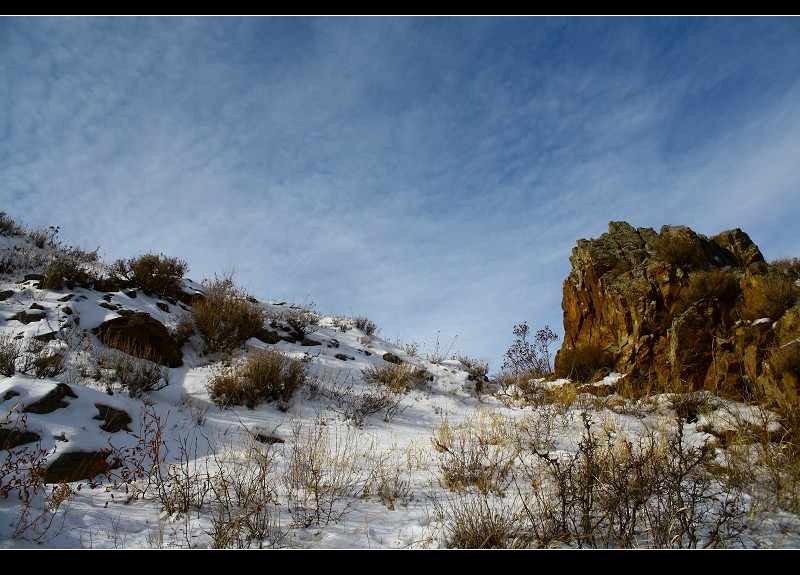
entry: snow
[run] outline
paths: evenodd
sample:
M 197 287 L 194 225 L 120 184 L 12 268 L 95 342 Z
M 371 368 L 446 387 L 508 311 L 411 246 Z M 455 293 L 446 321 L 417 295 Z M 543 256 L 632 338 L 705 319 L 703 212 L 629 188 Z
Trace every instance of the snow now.
M 57 485 L 48 485 L 26 504 L 14 489 L 0 503 L 0 547 L 6 549 L 208 549 L 216 546 L 303 549 L 438 549 L 452 546 L 454 521 L 473 497 L 506 512 L 521 509 L 517 489 L 527 489 L 522 471 L 544 461 L 535 452 L 568 461 L 578 452 L 588 422 L 596 437 L 612 437 L 616 446 L 625 438 L 645 438 L 676 425 L 673 396 L 663 395 L 636 401 L 612 395 L 577 394 L 570 402 L 522 401 L 514 390 L 486 382 L 480 395 L 463 364 L 453 357 L 437 362 L 354 328 L 351 318 L 322 317 L 309 337 L 321 343 L 310 347 L 284 341 L 272 346 L 253 338 L 234 354 L 237 358 L 258 349 L 271 348 L 306 362 L 310 379 L 286 404 L 264 403 L 254 407 L 221 407 L 212 402 L 207 383 L 228 358 L 205 355 L 197 335 L 184 345 L 184 366 L 169 369 L 170 385 L 136 398 L 118 389 L 109 391 L 93 374 L 102 346 L 91 330 L 118 313 L 100 306 L 106 294 L 83 288 L 46 291 L 7 274 L 0 287 L 15 294 L 0 303 L 0 335 L 27 347 L 34 336 L 56 330 L 58 338 L 45 345 L 67 353 L 68 369 L 53 377 L 37 378 L 21 371 L 0 379 L 0 411 L 6 428 L 23 420 L 25 428 L 41 435 L 41 448 L 51 460 L 64 453 L 108 449 L 125 458 L 125 465 L 94 484 L 86 480 L 69 484 L 71 494 L 55 507 Z M 743 489 L 737 501 L 749 509 L 740 518 L 746 525 L 722 545 L 735 548 L 797 548 L 800 544 L 800 517 L 776 506 L 757 503 L 764 500 L 756 490 Z M 486 461 L 505 462 L 504 442 L 512 437 L 521 447 L 510 465 L 520 474 L 485 494 L 467 486 L 450 489 L 444 477 L 448 454 L 462 445 L 485 450 Z M 377 387 L 364 379 L 364 369 L 388 364 L 381 356 L 388 352 L 427 372 L 429 380 L 398 398 L 393 407 L 359 415 L 354 404 Z M 682 422 L 685 445 L 699 447 L 710 443 L 720 431 L 764 423 L 770 413 L 752 406 L 707 396 L 696 419 Z M 226 497 L 256 497 L 260 488 L 264 504 L 259 537 L 248 540 L 221 537 L 235 522 L 221 502 Z M 135 299 L 120 292 L 111 294 L 111 304 L 149 313 L 172 329 L 191 312 L 186 305 L 171 305 L 168 313 L 155 306 L 159 299 L 139 291 Z M 22 411 L 61 384 L 67 384 L 77 397 L 65 397 L 66 406 L 44 415 Z M 103 432 L 97 404 L 123 410 L 131 416 L 130 431 Z M 292 474 L 302 474 L 313 459 L 327 484 L 317 491 L 292 482 Z M 44 308 L 48 318 L 27 325 L 9 318 L 35 303 Z M 160 440 L 161 466 L 126 482 L 121 471 L 147 467 Z M 559 394 L 568 380 L 534 382 L 543 393 Z M 288 304 L 258 300 L 258 304 L 273 315 L 291 309 Z M 596 385 L 612 388 L 624 376 L 612 373 Z M 576 541 L 562 541 L 548 546 L 577 548 Z M 736 495 L 719 490 L 715 502 Z M 201 284 L 186 280 L 189 289 L 203 289 Z M 4 485 L 13 472 L 4 466 Z

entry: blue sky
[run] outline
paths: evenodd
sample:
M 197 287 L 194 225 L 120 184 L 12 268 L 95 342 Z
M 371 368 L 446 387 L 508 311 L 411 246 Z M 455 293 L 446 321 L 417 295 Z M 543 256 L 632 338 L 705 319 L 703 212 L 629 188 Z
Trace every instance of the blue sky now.
M 0 209 L 28 227 L 58 225 L 64 242 L 99 251 L 107 261 L 154 251 L 182 258 L 190 264 L 189 277 L 198 281 L 234 268 L 238 284 L 262 299 L 313 302 L 321 314 L 369 316 L 387 341 L 417 342 L 424 352 L 445 349 L 490 361 L 492 372 L 499 370 L 517 322 L 562 333 L 561 290 L 575 242 L 607 232 L 608 222 L 624 220 L 639 228 L 681 223 L 707 236 L 738 227 L 748 233 L 768 259 L 800 255 L 800 18 L 448 17 L 40 18 L 0 17 Z

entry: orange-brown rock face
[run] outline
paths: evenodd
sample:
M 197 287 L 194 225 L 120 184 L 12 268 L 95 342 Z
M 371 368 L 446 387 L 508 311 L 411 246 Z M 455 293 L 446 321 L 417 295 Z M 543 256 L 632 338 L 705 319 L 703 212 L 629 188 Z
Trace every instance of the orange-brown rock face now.
M 747 234 L 738 229 L 730 230 L 707 239 L 684 226 L 663 226 L 658 234 L 651 228 L 634 228 L 625 222 L 610 222 L 608 232 L 595 239 L 579 240 L 570 257 L 572 269 L 563 286 L 564 341 L 555 359 L 556 374 L 567 375 L 578 349 L 599 345 L 605 352 L 606 365 L 616 372 L 647 377 L 664 386 L 678 382 L 687 387 L 741 387 L 749 385 L 762 375 L 769 348 L 798 339 L 798 311 L 786 311 L 787 319 L 777 324 L 783 331 L 777 339 L 772 326 L 777 317 L 766 323 L 747 319 L 747 310 L 753 307 L 748 294 L 756 292 L 766 276 L 775 274 Z

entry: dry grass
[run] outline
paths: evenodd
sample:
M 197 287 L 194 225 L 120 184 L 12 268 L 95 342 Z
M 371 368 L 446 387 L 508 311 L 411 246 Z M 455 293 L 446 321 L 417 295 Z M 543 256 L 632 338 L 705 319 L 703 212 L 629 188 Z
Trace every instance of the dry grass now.
M 358 316 L 353 319 L 354 324 L 356 328 L 364 332 L 365 335 L 370 336 L 378 333 L 379 329 L 375 323 L 374 323 L 366 317 Z
M 4 212 L 0 212 L 0 235 L 9 236 L 16 236 L 21 235 L 23 231 L 21 227 L 15 222 Z
M 795 305 L 800 297 L 800 288 L 793 277 L 777 273 L 770 273 L 756 278 L 757 283 L 754 289 L 748 293 L 741 314 L 744 319 L 754 320 L 766 317 L 775 320 L 779 319 L 785 311 Z
M 98 375 L 110 394 L 119 389 L 127 392 L 130 397 L 141 397 L 147 392 L 160 390 L 169 385 L 171 378 L 169 368 L 159 363 L 157 355 L 151 347 L 140 344 L 133 340 L 116 338 L 107 348 L 100 351 L 96 354 L 96 362 L 100 371 Z
M 23 355 L 21 340 L 6 332 L 0 333 L 0 375 L 10 377 L 14 375 L 17 369 L 16 362 Z
M 530 535 L 524 531 L 524 516 L 523 507 L 519 501 L 510 502 L 505 498 L 487 493 L 477 493 L 459 492 L 454 494 L 449 494 L 446 500 L 447 505 L 439 511 L 444 523 L 443 529 L 444 545 L 451 549 L 510 549 L 526 547 Z
M 305 527 L 325 525 L 339 521 L 363 495 L 373 469 L 374 449 L 372 445 L 363 445 L 353 430 L 330 427 L 317 419 L 311 427 L 296 420 L 292 426 L 292 434 L 283 477 L 284 493 L 295 527 Z
M 207 353 L 230 353 L 260 331 L 263 327 L 266 315 L 262 308 L 248 299 L 246 293 L 235 285 L 232 275 L 229 274 L 206 284 L 206 293 L 193 305 L 195 325 L 205 344 Z
M 590 343 L 569 348 L 565 347 L 561 349 L 559 359 L 559 370 L 556 374 L 557 377 L 567 378 L 580 383 L 595 381 L 602 377 L 604 368 L 608 368 L 610 363 L 603 349 L 599 344 Z
M 796 257 L 785 257 L 781 258 L 778 258 L 770 262 L 770 266 L 775 269 L 779 270 L 783 273 L 794 276 L 796 278 L 800 278 L 800 258 Z
M 277 401 L 285 404 L 308 379 L 306 365 L 300 360 L 289 357 L 277 351 L 269 349 L 262 349 L 251 353 L 245 358 L 227 367 L 220 368 L 216 374 L 212 376 L 208 384 L 211 399 L 220 406 L 243 405 L 252 408 L 264 402 Z
M 163 254 L 148 253 L 128 260 L 122 259 L 116 261 L 113 266 L 116 270 L 136 285 L 146 291 L 160 295 L 178 299 L 182 293 L 182 278 L 188 270 L 188 263 L 175 257 L 170 257 Z
M 731 309 L 736 303 L 742 292 L 737 276 L 729 272 L 724 271 L 718 268 L 694 272 L 689 274 L 687 285 L 682 289 L 673 309 L 673 315 L 679 315 L 693 304 L 718 306 L 724 309 Z
M 97 251 L 89 252 L 73 247 L 60 247 L 59 251 L 48 261 L 43 270 L 44 279 L 41 283 L 41 289 L 61 290 L 66 286 L 70 288 L 77 286 L 88 286 L 97 279 L 97 274 L 90 266 L 98 261 L 99 257 Z
M 441 472 L 443 485 L 449 490 L 455 492 L 476 488 L 479 492 L 505 493 L 512 476 L 513 465 L 518 455 L 513 427 L 508 420 L 490 412 L 480 412 L 477 416 L 458 424 L 451 424 L 447 420 L 434 429 L 431 440 L 435 449 L 440 455 L 439 465 Z
M 673 235 L 662 233 L 655 238 L 651 244 L 654 254 L 657 258 L 666 262 L 672 266 L 687 269 L 694 267 L 704 260 L 705 256 L 701 242 L 698 238 L 682 235 Z
M 363 377 L 365 382 L 384 385 L 391 391 L 398 394 L 404 394 L 420 386 L 424 385 L 428 382 L 430 377 L 423 368 L 416 367 L 406 363 L 388 363 L 381 365 L 370 365 L 362 370 Z

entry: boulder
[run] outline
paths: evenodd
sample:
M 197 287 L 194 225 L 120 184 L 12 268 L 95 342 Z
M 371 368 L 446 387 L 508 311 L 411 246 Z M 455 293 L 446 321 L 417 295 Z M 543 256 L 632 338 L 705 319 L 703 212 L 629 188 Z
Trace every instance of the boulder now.
M 133 421 L 128 413 L 123 410 L 97 403 L 95 405 L 100 414 L 93 419 L 104 421 L 100 428 L 111 433 L 115 433 L 121 430 L 132 432 L 128 425 Z
M 25 310 L 21 311 L 14 315 L 11 319 L 14 319 L 24 324 L 29 324 L 35 322 L 40 321 L 46 318 L 46 311 L 35 309 L 29 311 Z
M 67 384 L 61 383 L 57 383 L 52 390 L 39 400 L 25 407 L 22 411 L 27 413 L 42 414 L 50 413 L 58 409 L 67 407 L 69 403 L 63 400 L 67 397 L 76 398 L 78 397 Z
M 107 449 L 94 452 L 69 452 L 62 454 L 47 467 L 44 476 L 44 483 L 75 482 L 90 479 L 98 475 L 103 474 L 118 466 L 118 462 L 110 463 L 106 460 L 111 453 Z
M 142 359 L 150 360 L 172 368 L 183 365 L 181 347 L 175 339 L 171 337 L 166 327 L 160 322 L 145 312 L 129 312 L 122 316 L 105 321 L 93 331 L 105 345 L 131 354 Z
M 40 436 L 33 432 L 25 430 L 21 431 L 15 428 L 10 429 L 0 429 L 0 449 L 6 450 L 25 444 L 34 442 L 39 440 Z

